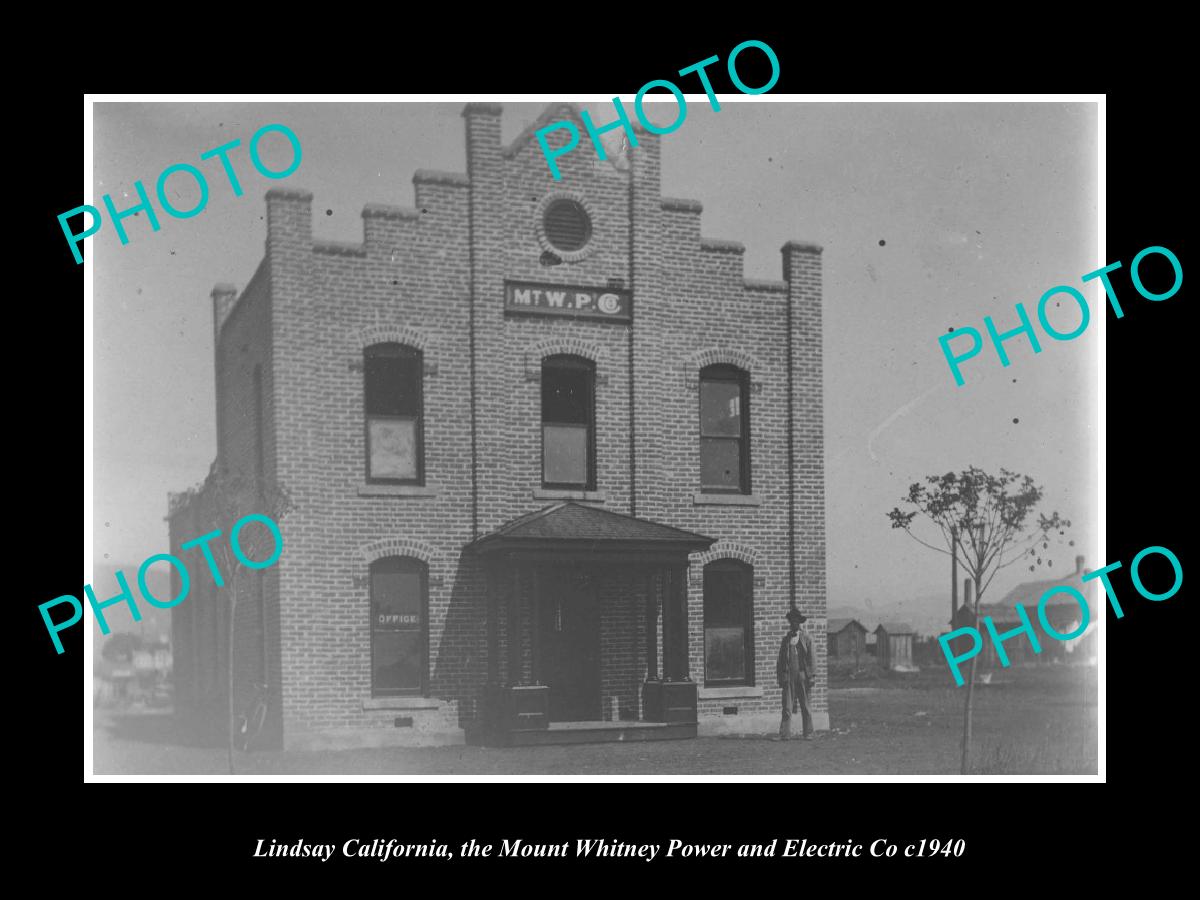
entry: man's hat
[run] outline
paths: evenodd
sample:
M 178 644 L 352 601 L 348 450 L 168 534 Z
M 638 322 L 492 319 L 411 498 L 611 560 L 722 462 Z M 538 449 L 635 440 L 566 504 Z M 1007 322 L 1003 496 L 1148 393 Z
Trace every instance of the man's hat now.
M 802 614 L 798 609 L 791 608 L 786 615 L 787 620 L 792 624 L 800 624 L 807 621 L 807 617 Z

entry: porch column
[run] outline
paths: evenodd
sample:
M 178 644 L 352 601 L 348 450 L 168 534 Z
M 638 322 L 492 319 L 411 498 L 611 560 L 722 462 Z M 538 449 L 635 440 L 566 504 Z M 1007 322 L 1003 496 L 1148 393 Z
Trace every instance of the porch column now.
M 537 685 L 542 683 L 541 634 L 541 586 L 540 571 L 536 566 L 531 569 L 532 587 L 531 638 L 531 667 L 532 683 Z
M 519 609 L 521 584 L 521 564 L 514 560 L 511 566 L 512 573 L 511 588 L 508 600 L 507 615 L 507 629 L 508 663 L 507 679 L 510 686 L 519 684 L 521 680 L 521 635 Z
M 662 569 L 663 585 L 662 600 L 663 678 L 675 681 L 687 679 L 689 673 L 686 592 L 686 573 L 683 567 L 672 565 Z
M 674 590 L 673 605 L 673 635 L 675 651 L 679 658 L 673 661 L 676 669 L 675 678 L 689 679 L 689 659 L 690 655 L 688 641 L 688 612 L 686 567 L 678 566 L 673 569 L 672 580 Z
M 688 673 L 687 622 L 684 600 L 686 587 L 683 568 L 673 565 L 662 568 L 663 585 L 662 600 L 662 627 L 663 679 L 677 681 L 686 678 Z
M 664 567 L 658 571 L 661 578 L 661 620 L 662 642 L 662 676 L 664 680 L 669 679 L 673 673 L 673 648 L 671 640 L 673 632 L 673 608 L 672 598 L 673 587 L 670 568 Z
M 658 671 L 658 654 L 657 650 L 658 632 L 658 600 L 655 581 L 656 574 L 654 569 L 650 569 L 644 574 L 645 596 L 645 624 L 647 675 L 647 680 L 657 680 L 659 676 Z
M 657 570 L 662 580 L 661 599 L 662 621 L 662 679 L 655 678 L 657 674 L 651 662 L 650 674 L 643 688 L 644 720 L 692 728 L 698 724 L 698 685 L 689 679 L 688 645 L 685 567 L 675 562 L 667 562 Z M 654 647 L 652 607 L 648 602 L 647 625 L 650 649 Z M 646 581 L 649 585 L 653 576 L 649 576 Z
M 488 561 L 485 566 L 485 587 L 487 599 L 487 635 L 488 683 L 492 685 L 497 684 L 500 679 L 500 653 L 498 623 L 499 613 L 498 592 L 500 588 L 497 568 L 494 562 Z

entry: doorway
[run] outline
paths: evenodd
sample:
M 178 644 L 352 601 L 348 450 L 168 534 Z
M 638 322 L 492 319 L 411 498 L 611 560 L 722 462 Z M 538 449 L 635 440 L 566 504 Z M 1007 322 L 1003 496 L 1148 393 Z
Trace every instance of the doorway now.
M 600 668 L 600 623 L 597 578 L 588 572 L 557 569 L 540 571 L 539 600 L 540 680 L 549 686 L 550 721 L 597 721 L 602 719 Z

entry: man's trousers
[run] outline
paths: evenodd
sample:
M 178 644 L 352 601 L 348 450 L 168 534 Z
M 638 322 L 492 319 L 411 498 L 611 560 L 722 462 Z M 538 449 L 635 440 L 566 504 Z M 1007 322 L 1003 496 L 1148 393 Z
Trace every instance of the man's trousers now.
M 803 732 L 804 737 L 811 737 L 813 730 L 812 719 L 809 707 L 808 695 L 805 681 L 801 678 L 792 683 L 785 683 L 782 692 L 782 717 L 779 734 L 782 740 L 791 739 L 792 714 L 797 711 L 801 711 Z

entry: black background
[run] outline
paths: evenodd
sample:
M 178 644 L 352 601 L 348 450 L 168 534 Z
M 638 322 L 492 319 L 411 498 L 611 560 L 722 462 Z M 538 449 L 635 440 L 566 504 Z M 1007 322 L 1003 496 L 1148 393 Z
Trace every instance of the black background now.
M 1170 300 L 1154 304 L 1135 294 L 1128 264 L 1144 246 L 1168 246 L 1188 271 L 1183 229 L 1184 186 L 1193 182 L 1179 134 L 1187 99 L 1162 69 L 1169 54 L 1143 44 L 1144 57 L 1118 64 L 1111 31 L 1096 41 L 1066 28 L 1056 35 L 1044 23 L 991 42 L 910 44 L 883 50 L 860 41 L 858 29 L 715 27 L 702 37 L 634 28 L 585 40 L 577 50 L 528 37 L 468 47 L 458 32 L 418 53 L 412 37 L 385 53 L 351 36 L 341 61 L 292 40 L 244 48 L 246 55 L 298 60 L 285 82 L 205 72 L 151 88 L 176 93 L 222 90 L 481 92 L 599 92 L 631 98 L 640 85 L 754 37 L 771 44 L 783 71 L 772 93 L 827 91 L 1107 92 L 1107 259 L 1125 263 L 1113 278 L 1126 313 L 1119 321 L 1107 310 L 1107 560 L 1125 563 L 1112 579 L 1127 615 L 1107 618 L 1107 786 L 1054 783 L 668 783 L 655 780 L 621 784 L 279 784 L 207 788 L 167 784 L 83 786 L 80 718 L 83 625 L 63 634 L 66 654 L 55 656 L 36 605 L 61 594 L 80 594 L 75 484 L 80 455 L 70 411 L 78 402 L 81 353 L 73 310 L 81 310 L 82 280 L 55 216 L 82 203 L 79 142 L 83 95 L 72 84 L 44 87 L 28 113 L 38 132 L 10 205 L 12 267 L 28 277 L 27 286 L 10 296 L 8 350 L 11 483 L 10 571 L 18 583 L 8 601 L 22 627 L 26 663 L 9 670 L 10 778 L 33 793 L 23 810 L 30 841 L 55 861 L 102 863 L 113 878 L 127 865 L 142 884 L 151 869 L 188 873 L 161 886 L 262 884 L 287 870 L 314 884 L 329 877 L 382 878 L 397 889 L 416 889 L 431 872 L 416 862 L 251 860 L 257 838 L 328 843 L 379 836 L 412 842 L 514 839 L 546 843 L 612 837 L 632 842 L 764 842 L 803 836 L 814 842 L 965 838 L 969 852 L 960 860 L 689 862 L 522 863 L 514 860 L 428 863 L 446 874 L 429 888 L 452 890 L 486 873 L 495 890 L 522 890 L 545 882 L 571 891 L 606 885 L 625 891 L 652 879 L 708 878 L 714 870 L 754 866 L 743 885 L 766 892 L 775 883 L 852 890 L 864 875 L 902 890 L 962 890 L 988 881 L 1025 890 L 1032 870 L 1051 862 L 1067 888 L 1083 866 L 1094 873 L 1114 852 L 1170 855 L 1172 799 L 1190 779 L 1189 583 L 1168 602 L 1152 603 L 1137 597 L 1127 576 L 1130 559 L 1149 544 L 1170 547 L 1190 572 L 1184 525 L 1195 447 L 1188 410 L 1196 408 L 1183 374 L 1193 333 L 1184 321 L 1187 285 Z M 92 90 L 147 89 L 144 77 L 127 80 L 88 79 Z M 744 82 L 761 85 L 752 50 L 738 60 Z M 722 63 L 710 70 L 717 92 L 731 92 Z M 356 73 L 331 84 L 331 70 Z M 590 871 L 613 880 L 578 880 Z M 1147 586 L 1164 589 L 1146 569 Z

